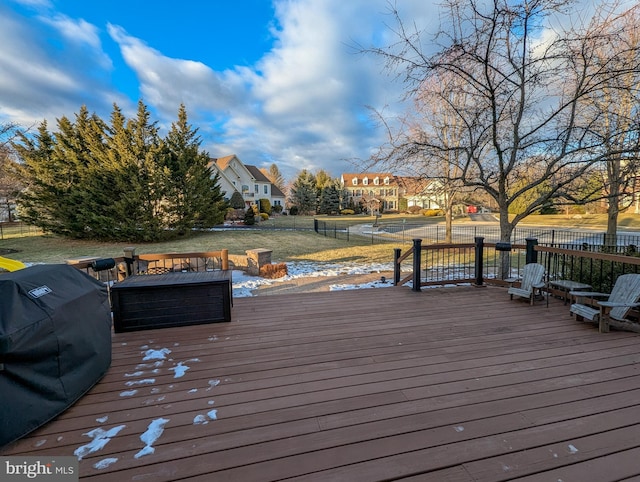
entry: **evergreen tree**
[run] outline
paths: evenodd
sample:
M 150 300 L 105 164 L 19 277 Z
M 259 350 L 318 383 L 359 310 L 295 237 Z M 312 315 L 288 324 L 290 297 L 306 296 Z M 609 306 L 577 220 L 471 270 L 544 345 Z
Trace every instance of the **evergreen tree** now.
M 245 203 L 244 199 L 242 195 L 239 191 L 235 190 L 233 193 L 230 200 L 230 206 L 234 209 L 245 209 Z
M 321 190 L 319 198 L 318 213 L 323 214 L 332 214 L 340 211 L 340 186 L 333 182 L 328 182 Z
M 291 202 L 298 207 L 298 212 L 301 214 L 309 214 L 316 209 L 317 194 L 315 177 L 305 169 L 301 171 L 291 187 Z
M 54 233 L 64 233 L 63 225 L 58 216 L 59 196 L 64 187 L 63 176 L 59 174 L 63 167 L 56 165 L 51 161 L 55 140 L 48 130 L 46 120 L 39 125 L 37 133 L 32 137 L 28 137 L 22 132 L 18 132 L 18 142 L 13 143 L 14 148 L 22 160 L 21 175 L 27 187 L 20 195 L 18 199 L 18 212 L 21 219 L 29 224 L 40 227 L 44 230 Z
M 185 106 L 181 104 L 179 109 L 177 122 L 173 123 L 170 131 L 165 139 L 165 151 L 163 157 L 163 163 L 168 175 L 168 185 L 166 189 L 167 213 L 168 227 L 181 235 L 187 234 L 189 230 L 195 226 L 206 228 L 219 224 L 223 221 L 226 204 L 220 191 L 218 175 L 212 176 L 211 170 L 208 166 L 209 160 L 209 154 L 200 150 L 201 141 L 197 133 L 197 129 L 193 129 L 188 123 Z
M 156 123 L 150 121 L 150 112 L 140 100 L 136 118 L 127 121 L 116 105 L 111 117 L 112 123 L 108 142 L 110 165 L 113 175 L 114 192 L 112 212 L 114 222 L 117 226 L 113 237 L 135 241 L 157 241 L 165 236 L 164 228 L 166 203 L 163 202 L 167 183 L 167 176 L 159 162 L 163 147 L 162 142 L 158 135 Z
M 248 207 L 245 213 L 244 219 L 244 223 L 247 225 L 254 225 L 255 223 L 255 213 L 253 209 L 253 207 L 249 206 L 251 207 Z
M 12 145 L 22 160 L 20 171 L 27 188 L 18 199 L 19 212 L 24 220 L 51 232 L 77 238 L 113 239 L 132 241 L 154 241 L 177 234 L 185 234 L 195 227 L 209 227 L 222 222 L 226 208 L 218 183 L 208 167 L 209 156 L 199 150 L 200 140 L 187 121 L 186 111 L 183 105 L 165 141 L 160 138 L 146 106 L 140 101 L 135 119 L 127 120 L 116 104 L 113 109 L 109 125 L 83 106 L 73 122 L 64 117 L 58 120 L 58 132 L 50 134 L 45 121 L 41 124 L 36 135 L 31 136 L 21 133 Z
M 328 172 L 323 169 L 321 169 L 316 172 L 315 176 L 316 188 L 319 193 L 324 188 L 332 184 L 333 180 Z

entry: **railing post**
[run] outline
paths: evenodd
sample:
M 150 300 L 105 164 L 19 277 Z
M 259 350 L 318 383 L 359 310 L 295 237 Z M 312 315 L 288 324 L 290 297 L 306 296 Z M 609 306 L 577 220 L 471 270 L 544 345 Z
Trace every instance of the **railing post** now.
M 222 249 L 221 252 L 221 269 L 224 270 L 229 270 L 229 266 L 228 249 Z
M 483 261 L 484 241 L 484 237 L 475 237 L 475 262 L 476 282 L 476 286 L 483 286 Z
M 316 219 L 314 219 L 314 231 L 317 233 L 319 233 L 318 228 L 318 220 Z M 295 217 L 294 219 L 294 230 L 295 228 Z
M 137 270 L 134 266 L 135 256 L 135 247 L 124 247 L 124 260 L 126 264 L 127 276 L 130 276 L 134 274 L 137 274 Z
M 538 254 L 536 250 L 535 252 L 534 246 L 538 245 L 538 241 L 537 238 L 526 238 L 526 253 L 525 260 L 526 264 L 533 263 L 538 263 Z
M 400 280 L 401 268 L 398 261 L 401 255 L 401 249 L 399 248 L 395 248 L 394 251 L 394 287 L 395 285 L 396 287 Z
M 421 291 L 421 278 L 420 274 L 421 258 L 421 247 L 422 239 L 418 238 L 413 240 L 413 286 L 412 291 L 418 292 Z

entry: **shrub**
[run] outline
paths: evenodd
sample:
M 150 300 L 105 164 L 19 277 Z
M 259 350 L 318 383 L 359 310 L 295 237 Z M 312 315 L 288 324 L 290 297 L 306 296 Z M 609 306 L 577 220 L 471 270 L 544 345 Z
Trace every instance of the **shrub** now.
M 437 216 L 443 216 L 444 212 L 440 209 L 425 209 L 420 211 L 423 216 L 430 216 L 428 217 Z
M 263 213 L 267 213 L 265 214 L 270 215 L 272 211 L 272 206 L 270 200 L 265 198 L 260 198 L 262 199 L 259 199 L 260 212 Z
M 276 213 L 277 214 L 281 213 L 283 210 L 283 206 L 277 204 L 272 206 L 272 211 Z
M 356 212 L 352 209 L 344 209 L 340 211 L 341 216 L 342 215 L 354 215 L 355 213 Z
M 267 213 L 261 212 L 260 214 L 260 218 L 264 221 L 268 220 L 269 219 L 269 215 Z
M 237 191 L 234 191 L 229 202 L 230 206 L 235 209 L 244 209 L 245 207 L 245 202 L 243 197 L 241 193 Z
M 247 225 L 254 225 L 255 223 L 255 214 L 252 208 L 251 207 L 245 211 L 244 222 Z
M 237 209 L 229 208 L 227 212 L 226 219 L 229 220 L 234 221 L 243 220 L 245 215 L 245 210 L 243 209 Z
M 422 209 L 420 206 L 414 205 L 413 206 L 409 206 L 406 211 L 412 214 L 416 214 L 419 213 Z
M 291 206 L 289 209 L 289 214 L 292 215 L 297 215 L 299 211 L 299 208 L 296 206 Z
M 287 265 L 284 263 L 280 263 L 276 264 L 270 264 L 261 266 L 259 271 L 259 275 L 265 278 L 272 279 L 280 278 L 286 276 L 288 273 Z

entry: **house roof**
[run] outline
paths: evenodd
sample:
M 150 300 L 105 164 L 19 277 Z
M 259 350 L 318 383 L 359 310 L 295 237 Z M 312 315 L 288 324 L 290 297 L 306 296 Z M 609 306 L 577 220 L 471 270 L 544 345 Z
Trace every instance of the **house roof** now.
M 224 170 L 229 164 L 233 158 L 238 157 L 234 154 L 226 156 L 219 158 L 212 158 L 212 161 L 216 163 L 220 168 L 222 170 Z
M 276 185 L 272 183 L 271 186 L 271 193 L 272 197 L 280 197 L 284 198 L 286 197 L 285 195 Z
M 363 179 L 367 178 L 371 181 L 377 177 L 381 180 L 384 180 L 385 178 L 389 178 L 389 184 L 394 184 L 396 178 L 393 174 L 389 173 L 363 172 L 365 173 L 344 173 L 340 176 L 345 186 L 353 186 L 353 179 L 358 179 L 358 184 L 360 184 Z
M 256 166 L 244 164 L 246 168 L 254 178 L 257 181 L 261 182 L 272 183 Z
M 406 193 L 415 194 L 419 194 L 423 193 L 432 181 L 428 179 L 416 177 L 397 177 L 396 180 L 400 188 L 404 189 Z

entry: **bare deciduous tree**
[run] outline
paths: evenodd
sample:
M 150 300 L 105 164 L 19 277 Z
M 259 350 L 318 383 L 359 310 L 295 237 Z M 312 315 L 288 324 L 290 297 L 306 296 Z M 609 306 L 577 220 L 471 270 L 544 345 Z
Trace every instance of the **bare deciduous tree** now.
M 15 220 L 14 207 L 14 203 L 17 196 L 24 186 L 20 179 L 18 172 L 18 166 L 15 159 L 14 153 L 11 147 L 11 142 L 14 140 L 18 130 L 18 125 L 11 123 L 0 124 L 0 213 L 5 212 L 6 219 L 10 222 Z
M 593 134 L 600 137 L 606 155 L 600 171 L 600 182 L 583 192 L 583 199 L 607 199 L 607 242 L 613 245 L 617 244 L 617 222 L 619 213 L 627 209 L 635 199 L 638 188 L 636 181 L 640 167 L 637 150 L 639 130 L 638 119 L 640 104 L 640 70 L 626 69 L 626 66 L 638 66 L 640 59 L 640 6 L 636 6 L 614 17 L 593 24 L 591 35 L 604 35 L 611 39 L 611 44 L 603 46 L 608 50 L 600 50 L 593 52 L 598 61 L 595 65 L 604 65 L 609 59 L 610 51 L 620 52 L 613 60 L 622 74 L 613 78 L 582 100 L 580 110 L 585 118 L 592 120 Z
M 621 157 L 638 152 L 637 142 L 612 147 L 593 129 L 597 120 L 580 111 L 586 99 L 599 94 L 604 86 L 614 84 L 630 72 L 638 72 L 637 47 L 614 42 L 620 33 L 576 24 L 561 28 L 561 20 L 569 20 L 565 14 L 574 3 L 569 0 L 492 0 L 488 3 L 477 0 L 447 0 L 444 5 L 445 21 L 436 38 L 438 50 L 434 55 L 425 52 L 420 29 L 408 30 L 396 10 L 391 7 L 397 23 L 398 42 L 391 47 L 368 49 L 387 60 L 389 67 L 398 70 L 408 86 L 408 95 L 439 99 L 446 109 L 427 112 L 421 136 L 406 134 L 397 145 L 405 149 L 393 149 L 391 154 L 412 157 L 425 163 L 425 171 L 435 172 L 429 165 L 448 159 L 452 166 L 448 174 L 438 173 L 469 188 L 482 190 L 494 199 L 499 210 L 501 241 L 510 241 L 513 228 L 525 217 L 538 211 L 551 200 L 571 196 L 577 180 L 589 175 L 598 164 L 614 156 Z M 459 131 L 459 138 L 453 143 L 438 134 L 438 128 L 448 123 Z M 522 198 L 528 199 L 520 211 L 510 218 L 508 209 Z M 609 22 L 614 15 L 603 8 L 595 23 Z M 623 125 L 609 136 L 626 135 Z M 634 60 L 628 64 L 615 61 L 621 56 Z M 442 79 L 447 79 L 447 88 L 443 89 Z M 551 18 L 559 25 L 552 29 Z

